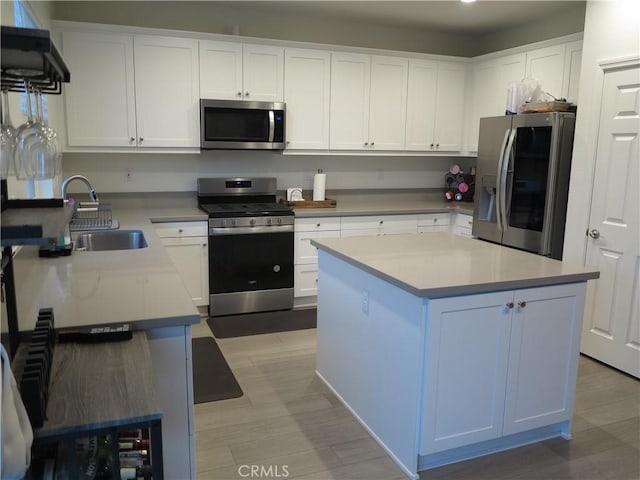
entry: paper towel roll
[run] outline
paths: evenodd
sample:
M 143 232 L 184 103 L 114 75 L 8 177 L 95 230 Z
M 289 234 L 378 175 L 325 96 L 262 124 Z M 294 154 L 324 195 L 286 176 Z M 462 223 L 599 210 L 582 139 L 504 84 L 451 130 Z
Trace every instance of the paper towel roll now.
M 321 201 L 325 199 L 326 176 L 320 168 L 314 176 L 313 191 L 313 201 Z

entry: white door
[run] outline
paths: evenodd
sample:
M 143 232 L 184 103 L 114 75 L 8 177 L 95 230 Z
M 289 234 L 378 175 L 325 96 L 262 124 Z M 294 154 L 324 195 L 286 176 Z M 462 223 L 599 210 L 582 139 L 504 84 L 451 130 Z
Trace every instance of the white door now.
M 513 291 L 430 300 L 428 305 L 423 400 L 422 410 L 423 414 L 420 436 L 419 453 L 425 455 L 499 437 L 502 433 L 512 311 L 507 306 L 513 299 Z
M 584 306 L 585 288 L 583 283 L 519 290 L 515 290 L 508 368 L 503 435 L 509 435 L 557 423 L 571 420 L 573 409 L 580 342 L 578 334 Z
M 407 103 L 407 112 L 405 146 L 406 150 L 415 151 L 428 151 L 434 147 L 434 127 L 436 112 L 436 96 L 437 62 L 411 59 L 409 65 Z
M 67 146 L 104 147 L 120 147 L 135 146 L 136 125 L 133 46 L 133 37 L 129 35 L 118 35 L 71 31 L 62 33 L 62 45 L 64 58 L 73 76 L 73 82 L 64 85 L 64 96 L 66 112 Z
M 435 141 L 435 151 L 458 151 L 462 150 L 465 80 L 466 73 L 464 65 L 452 63 L 439 63 L 437 77 L 436 109 L 434 137 Z
M 244 100 L 279 102 L 283 102 L 284 77 L 284 48 L 280 47 L 261 45 L 251 45 L 247 44 L 243 46 L 243 72 Z
M 371 77 L 369 131 L 369 147 L 376 150 L 404 150 L 407 100 L 407 82 L 408 60 L 403 58 L 380 56 L 373 56 L 371 63 Z
M 326 51 L 302 49 L 291 49 L 287 48 L 285 52 L 285 81 L 284 100 L 286 104 L 286 138 L 287 148 L 296 149 L 329 149 L 329 117 L 331 53 Z
M 330 132 L 330 149 L 361 150 L 368 147 L 369 97 L 370 87 L 370 56 L 366 55 L 342 53 L 333 53 L 331 64 Z
M 153 36 L 135 36 L 134 41 L 137 127 L 138 139 L 138 147 L 199 147 L 199 87 L 198 40 Z
M 209 99 L 218 99 L 239 100 L 243 98 L 242 67 L 242 43 L 207 41 L 201 40 L 199 44 L 200 80 L 200 98 Z
M 587 264 L 600 269 L 600 278 L 590 284 L 582 342 L 582 352 L 632 375 L 640 378 L 640 234 L 640 181 L 639 138 L 640 132 L 640 59 L 631 61 L 604 65 L 598 139 L 589 229 L 592 235 L 587 247 Z
M 197 306 L 204 306 L 208 305 L 209 296 L 208 259 L 208 237 L 173 237 L 171 238 L 162 238 L 162 243 L 167 253 L 173 262 L 181 277 L 184 285 L 191 296 L 193 303 Z

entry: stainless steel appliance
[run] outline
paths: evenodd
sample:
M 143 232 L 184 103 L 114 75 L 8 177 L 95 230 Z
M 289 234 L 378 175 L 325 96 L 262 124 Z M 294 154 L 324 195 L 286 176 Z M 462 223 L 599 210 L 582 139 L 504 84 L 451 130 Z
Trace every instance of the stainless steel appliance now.
M 200 99 L 201 149 L 242 149 L 281 150 L 285 148 L 285 103 L 267 102 L 223 100 Z
M 478 238 L 559 259 L 562 255 L 575 121 L 575 113 L 552 112 L 487 118 L 481 119 L 476 176 L 476 186 L 472 234 Z
M 291 309 L 293 305 L 294 259 L 294 212 L 288 207 L 276 202 L 276 179 L 268 177 L 255 178 L 198 178 L 197 183 L 198 206 L 209 215 L 209 284 L 210 300 L 209 315 L 215 316 L 265 311 Z

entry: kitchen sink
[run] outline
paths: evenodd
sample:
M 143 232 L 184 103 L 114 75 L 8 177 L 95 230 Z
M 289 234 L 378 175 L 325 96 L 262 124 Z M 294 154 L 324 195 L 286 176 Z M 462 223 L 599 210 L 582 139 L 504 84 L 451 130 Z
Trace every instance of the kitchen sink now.
M 74 250 L 79 251 L 97 251 L 122 250 L 146 248 L 148 245 L 143 233 L 141 230 L 115 230 L 111 231 L 87 232 L 72 236 L 74 243 Z

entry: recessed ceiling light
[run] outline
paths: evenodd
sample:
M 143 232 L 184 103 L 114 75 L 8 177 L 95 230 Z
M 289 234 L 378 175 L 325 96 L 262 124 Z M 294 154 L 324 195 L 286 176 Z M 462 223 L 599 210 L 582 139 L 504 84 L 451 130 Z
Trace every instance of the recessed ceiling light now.
M 461 0 L 462 3 L 472 3 L 476 1 L 477 0 Z

